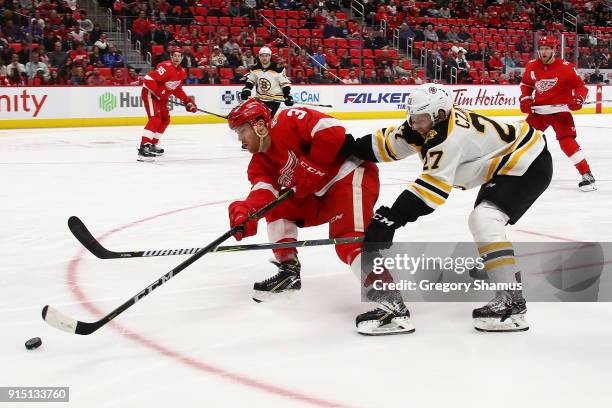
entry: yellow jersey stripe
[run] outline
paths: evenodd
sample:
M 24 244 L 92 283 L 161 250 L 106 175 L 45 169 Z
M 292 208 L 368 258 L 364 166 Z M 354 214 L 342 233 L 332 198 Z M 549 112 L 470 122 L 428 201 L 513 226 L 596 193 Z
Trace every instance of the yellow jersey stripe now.
M 440 205 L 444 204 L 445 200 L 437 196 L 417 185 L 413 183 L 411 187 L 417 194 L 419 196 L 427 203 L 432 203 L 434 204 L 434 208 Z
M 379 153 L 383 159 L 383 161 L 387 161 L 388 162 L 393 160 L 387 155 L 387 154 L 385 150 L 384 143 L 385 143 L 382 132 L 380 129 L 376 131 L 376 137 L 377 145 Z
M 514 153 L 512 159 L 500 170 L 499 174 L 504 175 L 511 171 L 513 167 L 517 164 L 523 154 L 533 147 L 535 143 L 539 140 L 540 136 L 540 132 L 534 132 L 534 136 L 533 136 L 531 141 L 529 142 L 525 146 L 518 150 Z
M 500 259 L 487 263 L 486 261 L 484 262 L 485 266 L 485 269 L 490 270 L 494 269 L 501 266 L 508 265 L 515 265 L 515 261 L 514 257 L 510 258 Z
M 435 177 L 428 174 L 422 174 L 420 177 L 424 180 L 447 192 L 448 193 L 450 193 L 452 189 L 452 186 L 442 181 L 438 178 Z
M 387 149 L 390 156 L 392 156 L 393 160 L 398 160 L 398 156 L 396 152 L 393 149 L 391 145 L 391 135 L 396 127 L 390 127 L 389 129 L 388 127 L 385 133 L 385 145 Z
M 512 243 L 508 241 L 503 241 L 505 242 L 498 242 L 487 244 L 483 246 L 478 248 L 480 254 L 483 254 L 491 251 L 492 250 L 504 249 L 508 248 L 512 248 Z

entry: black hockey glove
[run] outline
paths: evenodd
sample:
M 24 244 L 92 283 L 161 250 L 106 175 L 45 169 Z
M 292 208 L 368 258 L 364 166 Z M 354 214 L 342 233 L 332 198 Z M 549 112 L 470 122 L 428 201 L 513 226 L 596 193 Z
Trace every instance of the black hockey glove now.
M 250 96 L 251 94 L 251 90 L 247 89 L 243 89 L 241 92 L 241 97 L 242 101 L 246 101 Z
M 287 106 L 292 106 L 294 105 L 294 101 L 291 95 L 287 95 L 286 97 L 285 95 L 284 104 Z
M 382 205 L 376 212 L 372 218 L 365 235 L 364 242 L 364 250 L 367 252 L 391 248 L 395 230 L 403 226 L 406 222 L 396 210 Z

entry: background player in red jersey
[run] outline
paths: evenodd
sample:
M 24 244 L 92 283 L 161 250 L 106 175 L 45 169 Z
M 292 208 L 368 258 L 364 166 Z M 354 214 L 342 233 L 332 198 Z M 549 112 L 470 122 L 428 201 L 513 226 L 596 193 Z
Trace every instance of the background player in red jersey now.
M 543 36 L 540 40 L 538 46 L 540 58 L 528 62 L 520 85 L 521 89 L 520 108 L 522 112 L 528 114 L 527 121 L 533 127 L 544 132 L 549 126 L 553 127 L 562 150 L 570 159 L 582 176 L 579 187 L 583 191 L 591 191 L 596 190 L 594 177 L 576 139 L 576 133 L 574 121 L 570 111 L 576 111 L 581 109 L 587 95 L 589 91 L 571 63 L 555 57 L 556 40 L 552 37 Z
M 267 213 L 266 217 L 269 239 L 273 242 L 288 242 L 297 240 L 298 227 L 316 226 L 329 223 L 329 238 L 362 236 L 373 214 L 373 208 L 379 193 L 378 170 L 376 166 L 340 153 L 345 140 L 345 130 L 337 120 L 315 110 L 304 108 L 294 108 L 280 111 L 271 122 L 270 110 L 261 102 L 255 99 L 249 99 L 231 111 L 228 118 L 230 128 L 237 133 L 240 141 L 252 155 L 248 168 L 248 177 L 252 187 L 246 199 L 233 202 L 229 207 L 230 226 L 234 227 L 247 221 L 249 215 L 275 198 L 281 188 L 297 187 L 295 194 Z M 259 301 L 275 293 L 301 289 L 300 265 L 295 248 L 273 250 L 279 273 L 268 279 L 254 284 L 254 300 Z M 361 243 L 336 245 L 336 252 L 341 261 L 352 266 L 356 272 L 360 273 L 359 255 L 361 251 Z M 257 220 L 251 220 L 246 225 L 244 233 L 235 235 L 237 240 L 257 234 Z
M 170 117 L 168 109 L 168 99 L 172 94 L 183 102 L 187 111 L 193 113 L 197 112 L 197 107 L 194 101 L 187 96 L 181 86 L 186 76 L 186 72 L 180 64 L 183 58 L 182 49 L 178 47 L 172 47 L 170 60 L 162 62 L 152 71 L 145 76 L 141 96 L 148 117 L 148 121 L 144 129 L 138 153 L 138 161 L 153 161 L 155 157 L 163 154 L 164 150 L 156 146 L 170 122 Z

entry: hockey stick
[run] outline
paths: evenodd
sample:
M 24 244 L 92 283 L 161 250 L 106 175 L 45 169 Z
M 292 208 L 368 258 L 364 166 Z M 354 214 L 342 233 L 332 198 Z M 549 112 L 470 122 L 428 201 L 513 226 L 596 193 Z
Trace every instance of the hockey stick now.
M 228 116 L 227 115 L 223 115 L 210 112 L 202 109 L 196 108 L 197 111 L 211 115 L 215 116 L 220 118 L 227 119 Z M 185 107 L 186 105 L 181 102 L 177 101 L 174 101 L 175 104 Z
M 119 252 L 111 251 L 102 246 L 100 242 L 93 236 L 81 220 L 75 216 L 71 216 L 68 221 L 68 227 L 77 240 L 97 258 L 104 259 L 131 258 L 182 255 L 188 255 L 193 254 L 203 248 L 164 249 L 140 251 L 123 251 Z M 254 250 L 261 250 L 287 248 L 342 244 L 361 242 L 364 237 L 346 237 L 344 238 L 308 240 L 278 243 L 248 244 L 243 245 L 221 246 L 215 248 L 208 252 L 230 252 Z
M 61 313 L 48 305 L 44 306 L 42 310 L 42 317 L 48 324 L 58 329 L 72 333 L 83 335 L 88 335 L 94 332 L 106 324 L 172 278 L 226 240 L 244 228 L 244 224 L 230 229 L 222 235 L 171 270 L 111 312 L 96 322 L 86 322 L 78 321 Z M 285 191 L 277 198 L 250 216 L 251 219 L 258 219 L 271 209 L 293 194 L 294 190 L 290 189 Z
M 322 107 L 333 108 L 333 106 L 332 105 L 324 104 L 317 104 L 313 103 L 305 102 L 294 101 L 295 104 L 299 104 L 309 106 Z M 255 97 L 258 99 L 262 101 L 284 102 L 284 99 L 273 98 L 269 98 Z
M 543 115 L 544 114 L 548 113 L 545 111 L 550 108 L 564 108 L 562 107 L 568 108 L 568 104 L 554 104 L 550 105 L 544 105 L 532 106 L 532 111 L 533 109 L 534 113 L 538 113 L 538 109 Z M 612 102 L 612 100 L 602 100 L 600 101 L 586 101 L 582 104 L 585 105 L 592 105 L 597 104 L 608 103 Z M 539 109 L 540 108 L 545 108 L 543 109 Z

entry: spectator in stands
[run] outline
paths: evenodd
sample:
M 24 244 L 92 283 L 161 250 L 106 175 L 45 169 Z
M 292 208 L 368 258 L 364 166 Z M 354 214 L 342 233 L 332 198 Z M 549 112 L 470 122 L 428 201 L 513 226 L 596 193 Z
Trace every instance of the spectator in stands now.
M 43 77 L 45 80 L 49 78 L 49 73 L 47 65 L 40 61 L 40 56 L 38 52 L 34 51 L 31 54 L 31 61 L 27 62 L 25 66 L 25 72 L 28 78 L 33 78 L 40 69 L 43 73 Z
M 459 41 L 459 36 L 460 30 L 459 26 L 455 26 L 451 28 L 451 29 L 447 34 L 446 32 L 446 37 L 447 41 L 454 42 Z
M 415 37 L 415 33 L 414 32 L 409 26 L 407 23 L 402 23 L 399 29 L 399 47 L 400 49 L 405 51 L 407 48 L 407 42 Z
M 109 44 L 108 48 L 108 52 L 103 55 L 102 60 L 105 66 L 109 68 L 114 68 L 123 66 L 125 61 L 124 56 L 118 51 L 114 45 Z
M 87 14 L 84 10 L 80 10 L 80 17 L 77 21 L 81 30 L 86 32 L 90 32 L 94 30 L 94 25 L 92 21 L 91 20 L 87 18 Z
M 192 24 L 194 20 L 194 16 L 189 7 L 183 7 L 179 16 L 179 20 L 178 23 L 182 25 L 187 25 Z
M 501 72 L 496 81 L 497 84 L 502 85 L 506 85 L 510 84 L 510 83 L 506 74 L 502 73 Z
M 439 41 L 439 38 L 437 34 L 434 30 L 433 25 L 429 24 L 423 32 L 426 41 L 430 41 L 435 42 Z
M 92 86 L 102 86 L 107 84 L 107 83 L 106 79 L 102 76 L 100 74 L 97 68 L 94 68 L 88 76 L 87 79 L 87 85 Z
M 242 57 L 240 49 L 233 49 L 231 53 L 227 57 L 228 63 L 228 67 L 235 68 L 242 66 Z
M 393 75 L 395 78 L 407 76 L 409 75 L 409 71 L 403 68 L 403 63 L 404 59 L 400 59 L 398 64 L 395 61 L 391 60 L 391 64 L 390 67 L 393 71 Z
M 346 69 L 352 67 L 351 58 L 347 49 L 345 49 L 343 53 L 344 54 L 340 56 L 340 68 Z
M 364 78 L 364 83 L 367 84 L 376 84 L 380 83 L 380 80 L 377 74 L 377 71 L 375 70 L 370 70 L 368 76 Z
M 138 75 L 138 74 L 135 69 L 136 68 L 130 67 L 128 69 L 128 84 L 131 85 L 142 85 L 142 80 Z
M 185 85 L 196 85 L 200 83 L 200 80 L 195 76 L 194 72 L 190 71 L 189 71 L 188 75 L 184 82 Z
M 242 66 L 248 69 L 249 68 L 255 64 L 255 59 L 250 48 L 247 48 L 243 54 L 242 55 Z
M 302 69 L 298 69 L 294 71 L 294 76 L 292 79 L 292 83 L 293 85 L 298 84 L 307 84 L 308 82 L 304 75 L 304 71 Z
M 101 55 L 104 55 L 107 51 L 108 53 L 108 48 L 110 44 L 107 39 L 107 34 L 102 33 L 98 40 L 94 43 L 94 47 L 98 48 Z
M 495 82 L 490 78 L 489 73 L 487 70 L 483 70 L 482 75 L 480 81 L 481 84 L 486 85 L 492 84 Z
M 59 77 L 58 72 L 57 70 L 53 69 L 54 70 L 50 70 L 50 77 L 46 84 L 44 84 L 48 86 L 65 85 L 65 81 Z
M 0 78 L 6 78 L 8 75 L 8 67 L 4 64 L 4 60 L 1 55 L 0 58 Z
M 308 10 L 305 13 L 305 22 L 302 28 L 307 29 L 315 29 L 317 26 L 317 21 L 314 16 L 313 13 Z
M 125 81 L 126 82 L 123 76 L 123 69 L 117 69 L 115 70 L 114 71 L 114 75 L 111 79 L 111 84 L 116 86 L 121 85 L 126 85 Z
M 90 41 L 91 41 L 95 44 L 104 32 L 102 29 L 100 24 L 95 22 L 93 30 L 90 33 Z
M 436 33 L 438 37 L 439 41 L 446 41 L 447 39 L 446 33 L 444 31 L 442 27 L 443 26 L 438 25 L 436 28 Z
M 504 57 L 500 59 L 503 65 L 503 70 L 507 72 L 508 68 L 514 68 L 518 67 L 518 66 L 515 61 L 512 57 L 510 51 L 506 51 Z
M 71 29 L 68 34 L 70 40 L 74 42 L 83 42 L 83 37 L 84 31 L 81 30 L 78 24 L 75 24 Z
M 448 2 L 438 10 L 438 16 L 442 18 L 451 18 L 451 11 L 449 7 L 448 6 Z
M 203 84 L 219 84 L 221 83 L 219 78 L 214 67 L 210 67 L 208 71 L 205 71 L 201 82 Z
M 87 52 L 84 48 L 84 44 L 82 43 L 77 43 L 76 45 L 76 49 L 70 52 L 70 57 L 72 61 L 76 62 L 88 56 Z
M 69 81 L 70 85 L 84 85 L 86 84 L 86 80 L 84 74 L 83 68 L 79 66 L 76 66 Z
M 174 41 L 174 37 L 171 32 L 167 30 L 159 24 L 153 27 L 155 27 L 151 32 L 152 41 L 153 41 L 157 44 L 166 46 L 169 42 Z M 220 27 L 218 31 L 219 32 L 223 31 Z
M 234 50 L 236 50 L 239 52 L 241 51 L 240 47 L 233 35 L 230 35 L 228 39 L 223 45 L 223 53 L 227 56 L 231 55 Z
M 54 51 L 50 52 L 48 55 L 49 60 L 49 64 L 51 67 L 58 68 L 62 67 L 68 57 L 68 54 L 62 50 L 62 46 L 61 42 L 55 42 L 54 47 Z
M 510 84 L 520 84 L 522 80 L 522 76 L 520 70 L 513 70 L 510 74 L 508 80 Z
M 456 61 L 457 67 L 459 70 L 468 71 L 471 67 L 466 58 L 465 53 L 465 49 L 463 48 L 459 48 L 456 50 L 457 54 Z
M 339 38 L 349 38 L 351 35 L 351 31 L 347 25 L 346 21 L 344 20 L 339 20 L 336 30 L 336 34 L 335 36 Z
M 492 56 L 490 57 L 488 61 L 488 65 L 489 69 L 494 70 L 502 70 L 504 67 L 504 65 L 500 57 L 500 56 L 499 52 L 494 52 Z
M 183 48 L 183 59 L 181 62 L 181 66 L 187 70 L 190 68 L 198 66 L 197 65 L 197 63 L 195 55 L 193 53 L 191 46 L 190 46 L 186 44 Z
M 471 39 L 471 35 L 467 32 L 467 28 L 465 26 L 461 26 L 460 31 L 458 35 L 459 40 L 465 42 L 465 41 L 469 41 Z
M 226 56 L 222 53 L 219 47 L 220 46 L 214 46 L 210 57 L 211 64 L 215 67 L 222 67 L 226 66 L 228 61 L 227 60 Z
M 380 78 L 382 84 L 394 84 L 395 81 L 394 78 L 392 69 L 390 67 L 386 67 L 383 71 L 382 78 Z
M 381 49 L 388 46 L 388 40 L 384 37 L 384 33 L 381 29 L 380 31 L 372 31 L 369 36 L 366 40 L 365 45 L 366 48 L 375 49 Z
M 360 81 L 358 77 L 357 76 L 356 71 L 354 68 L 349 70 L 348 76 L 347 76 L 341 81 L 345 84 L 360 84 Z
M 316 52 L 317 53 L 313 54 L 311 58 L 313 62 L 313 66 L 317 72 L 318 71 L 328 68 L 326 60 L 325 55 L 323 52 L 323 48 L 319 47 Z
M 15 52 L 11 58 L 11 62 L 7 68 L 8 75 L 7 76 L 11 82 L 11 84 L 19 83 L 21 79 L 21 75 L 24 74 L 25 76 L 25 66 L 19 62 L 19 57 Z
M 590 84 L 601 84 L 604 82 L 604 78 L 602 74 L 600 72 L 599 68 L 595 68 L 594 72 L 590 75 L 588 82 Z
M 338 58 L 331 47 L 327 47 L 327 51 L 324 55 L 327 66 L 333 68 L 338 68 L 339 64 L 339 60 Z
M 237 67 L 234 72 L 234 76 L 230 82 L 233 84 L 238 84 L 243 86 L 246 81 L 246 75 L 248 72 L 247 68 L 241 67 Z

